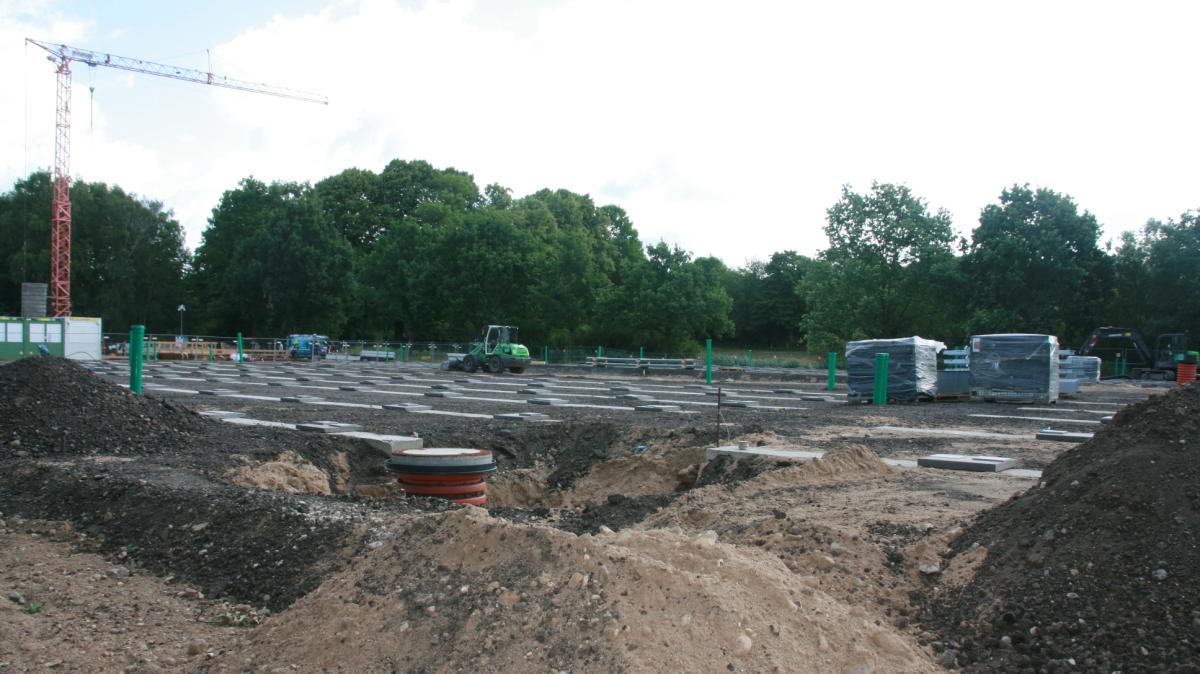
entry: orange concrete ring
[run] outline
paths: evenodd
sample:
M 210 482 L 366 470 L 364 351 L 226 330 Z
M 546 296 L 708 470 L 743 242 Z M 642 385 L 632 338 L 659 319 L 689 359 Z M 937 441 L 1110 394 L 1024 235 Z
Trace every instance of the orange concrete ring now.
M 399 472 L 396 477 L 401 483 L 445 485 L 458 484 L 470 484 L 484 481 L 483 473 L 442 474 L 430 473 L 411 473 Z
M 459 497 L 474 497 L 486 493 L 486 486 L 483 482 L 467 485 L 409 485 L 401 482 L 400 486 L 406 493 L 424 496 Z

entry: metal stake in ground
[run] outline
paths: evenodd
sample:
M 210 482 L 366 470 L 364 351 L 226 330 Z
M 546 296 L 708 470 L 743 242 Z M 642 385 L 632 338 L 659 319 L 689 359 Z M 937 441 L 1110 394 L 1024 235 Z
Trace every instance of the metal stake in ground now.
M 721 441 L 720 433 L 721 425 L 722 392 L 720 387 L 718 387 L 716 397 L 717 406 L 716 407 L 716 445 L 720 447 Z

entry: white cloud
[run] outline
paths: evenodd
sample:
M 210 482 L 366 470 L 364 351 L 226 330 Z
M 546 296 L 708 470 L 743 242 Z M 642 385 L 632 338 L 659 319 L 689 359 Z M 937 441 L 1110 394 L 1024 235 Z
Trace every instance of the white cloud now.
M 329 107 L 235 92 L 147 82 L 140 75 L 97 102 L 97 125 L 88 146 L 76 145 L 76 165 L 85 178 L 116 183 L 174 206 L 194 244 L 220 194 L 244 177 L 314 181 L 353 165 L 378 171 L 391 158 L 423 159 L 473 172 L 479 183 L 501 182 L 520 195 L 544 187 L 572 189 L 626 207 L 646 242 L 664 239 L 735 264 L 788 247 L 810 253 L 822 246 L 824 214 L 846 182 L 865 190 L 873 179 L 906 182 L 933 207 L 946 206 L 964 234 L 1005 186 L 1024 181 L 1069 193 L 1107 224 L 1109 235 L 1196 206 L 1198 132 L 1189 117 L 1197 102 L 1189 44 L 1200 6 L 1179 4 L 888 2 L 841 3 L 564 1 L 515 5 L 500 18 L 494 6 L 461 1 L 416 3 L 334 1 L 321 13 L 276 17 L 213 49 L 215 67 L 237 77 L 326 93 Z M 44 60 L 29 74 L 30 154 L 49 164 L 54 80 Z M 0 28 L 1 56 L 12 55 L 13 36 L 41 28 L 63 41 L 90 36 L 91 27 L 46 15 L 47 3 L 36 6 L 36 23 Z M 3 178 L 22 175 L 12 158 L 23 140 L 3 132 Z M 106 110 L 118 95 L 145 113 L 136 126 Z M 8 120 L 20 111 L 20 103 L 4 97 L 0 109 Z M 6 71 L 0 82 L 13 92 L 14 75 Z

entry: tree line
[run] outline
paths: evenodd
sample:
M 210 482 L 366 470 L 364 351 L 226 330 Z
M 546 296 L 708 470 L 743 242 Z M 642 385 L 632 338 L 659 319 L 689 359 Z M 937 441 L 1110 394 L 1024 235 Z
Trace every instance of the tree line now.
M 956 235 L 945 210 L 933 210 L 905 185 L 877 183 L 861 194 L 847 186 L 825 215 L 828 246 L 813 258 L 785 250 L 737 269 L 664 243 L 644 244 L 625 210 L 566 190 L 543 190 L 518 198 L 500 184 L 479 188 L 470 173 L 397 159 L 376 172 L 351 168 L 311 185 L 246 178 L 221 196 L 196 251 L 186 250 L 181 226 L 163 205 L 100 183 L 73 183 L 73 305 L 77 315 L 100 315 L 111 332 L 139 322 L 158 332 L 175 332 L 178 304 L 187 304 L 187 332 L 197 334 L 273 336 L 312 331 L 347 338 L 462 341 L 487 323 L 517 324 L 527 344 L 641 346 L 665 352 L 694 352 L 705 337 L 745 346 L 838 351 L 848 339 L 919 335 L 961 344 L 970 333 L 1031 332 L 1055 334 L 1072 347 L 1098 324 L 1119 323 L 1156 332 L 1200 331 L 1200 304 L 1191 295 L 1191 279 L 1200 278 L 1200 224 L 1194 211 L 1123 234 L 1114 249 L 1100 241 L 1100 224 L 1067 195 L 1017 184 L 1002 191 L 997 202 L 984 207 L 969 240 Z M 50 176 L 36 171 L 0 197 L 0 308 L 16 311 L 21 281 L 46 281 L 49 264 Z

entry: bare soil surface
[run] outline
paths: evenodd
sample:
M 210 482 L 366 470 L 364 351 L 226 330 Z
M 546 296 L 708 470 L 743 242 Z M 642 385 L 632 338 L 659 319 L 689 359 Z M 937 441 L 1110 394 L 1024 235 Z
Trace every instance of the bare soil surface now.
M 1035 600 L 1043 585 L 1022 585 L 1031 535 L 1053 526 L 1103 541 L 1103 529 L 1086 530 L 1073 502 L 1046 501 L 1012 516 L 1037 481 L 1013 476 L 899 468 L 881 461 L 942 452 L 1013 455 L 1028 468 L 1048 467 L 1044 484 L 1092 480 L 1091 446 L 1112 447 L 1114 471 L 1128 438 L 1145 413 L 1172 404 L 1173 441 L 1195 436 L 1191 410 L 1162 397 L 1120 414 L 1113 428 L 1084 423 L 1071 430 L 1097 431 L 1096 441 L 1076 447 L 1031 439 L 1048 422 L 1011 416 L 1098 420 L 1099 413 L 1162 391 L 1130 384 L 1093 387 L 1069 404 L 1024 411 L 1011 404 L 929 403 L 878 408 L 775 394 L 774 388 L 820 388 L 824 373 L 794 373 L 788 382 L 750 372 L 721 383 L 774 409 L 702 407 L 713 397 L 684 387 L 695 375 L 640 378 L 631 384 L 686 401 L 697 414 L 634 413 L 627 402 L 604 397 L 612 381 L 632 374 L 558 370 L 554 385 L 588 407 L 541 407 L 556 424 L 382 410 L 378 404 L 408 400 L 467 415 L 530 410 L 511 389 L 538 374 L 471 380 L 470 400 L 424 398 L 421 387 L 462 377 L 429 369 L 397 372 L 385 367 L 149 368 L 155 388 L 135 397 L 100 376 L 55 359 L 32 359 L 0 367 L 0 384 L 21 402 L 0 406 L 0 533 L 9 538 L 3 591 L 21 594 L 0 612 L 0 631 L 20 645 L 0 649 L 0 671 L 72 670 L 305 671 L 747 671 L 911 672 L 963 666 L 989 671 L 1125 668 L 1130 671 L 1193 663 L 1191 613 L 1171 607 L 1195 600 L 1186 584 L 1190 558 L 1153 545 L 1156 537 L 1190 535 L 1185 513 L 1156 529 L 1143 519 L 1192 502 L 1151 494 L 1153 480 L 1133 480 L 1110 522 L 1146 531 L 1141 547 L 1155 551 L 1169 576 L 1159 581 L 1143 558 L 1116 547 L 1100 549 L 1130 562 L 1092 587 L 1129 579 L 1131 591 L 1146 589 L 1179 629 L 1161 631 L 1149 612 L 1109 619 L 1112 606 L 1098 603 L 1083 620 L 1113 623 L 1106 636 L 1131 628 L 1154 657 L 1076 648 L 1076 666 L 1058 656 L 1081 627 L 1035 649 L 1000 641 L 1000 624 L 1067 625 L 1058 602 Z M 350 438 L 221 423 L 192 411 L 219 408 L 260 419 L 293 423 L 329 419 L 361 424 L 367 431 L 420 436 L 427 446 L 485 447 L 495 451 L 500 469 L 489 481 L 488 510 L 402 496 L 383 466 L 387 454 Z M 824 458 L 800 464 L 768 459 L 706 461 L 705 448 L 742 441 L 749 446 L 826 451 Z M 313 394 L 314 382 L 333 407 L 278 402 L 278 395 Z M 186 391 L 224 385 L 250 395 L 241 398 L 198 396 Z M 1035 542 L 1049 576 L 1058 579 L 1058 561 Z M 351 392 L 315 380 L 373 381 Z M 70 415 L 42 409 L 59 399 L 76 400 Z M 103 584 L 114 579 L 137 587 L 123 593 Z M 1185 464 L 1161 466 L 1189 479 Z M 1080 500 L 1102 511 L 1107 499 Z M 1000 563 L 1009 547 L 1019 562 Z M 1099 553 L 1078 547 L 1073 559 Z

